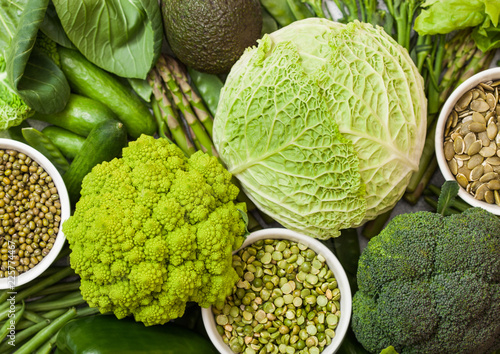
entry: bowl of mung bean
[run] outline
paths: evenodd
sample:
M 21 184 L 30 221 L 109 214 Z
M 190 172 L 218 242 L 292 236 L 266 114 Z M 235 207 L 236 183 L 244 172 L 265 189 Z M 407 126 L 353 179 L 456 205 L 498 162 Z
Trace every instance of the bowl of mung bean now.
M 436 156 L 440 170 L 446 180 L 457 181 L 460 186 L 459 197 L 472 206 L 480 207 L 500 216 L 500 104 L 499 100 L 500 86 L 500 68 L 493 68 L 481 72 L 464 81 L 447 99 L 441 111 L 436 125 L 435 146 Z
M 240 277 L 233 290 L 224 302 L 202 310 L 203 321 L 208 334 L 216 348 L 223 354 L 240 353 L 248 354 L 267 353 L 319 353 L 328 354 L 335 353 L 340 346 L 348 328 L 352 309 L 352 298 L 347 276 L 340 263 L 334 255 L 324 244 L 313 238 L 284 228 L 271 228 L 257 231 L 250 234 L 239 250 L 233 253 L 233 266 Z
M 52 163 L 43 155 L 35 149 L 23 143 L 9 139 L 0 139 L 0 218 L 1 222 L 0 233 L 0 256 L 2 261 L 0 267 L 0 289 L 13 289 L 36 278 L 46 270 L 54 261 L 64 245 L 65 238 L 61 230 L 62 223 L 70 216 L 70 206 L 68 194 L 62 177 Z

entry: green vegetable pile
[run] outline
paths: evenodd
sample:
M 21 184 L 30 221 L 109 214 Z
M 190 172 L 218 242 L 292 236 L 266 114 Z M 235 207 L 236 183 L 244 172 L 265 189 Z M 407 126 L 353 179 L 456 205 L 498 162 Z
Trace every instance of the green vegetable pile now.
M 379 235 L 371 239 L 360 258 L 358 272 L 359 291 L 354 295 L 352 326 L 358 340 L 370 352 L 377 353 L 391 344 L 400 353 L 488 353 L 500 349 L 500 252 L 500 222 L 497 217 L 481 208 L 471 208 L 462 213 L 446 217 L 439 214 L 428 212 L 416 212 L 395 217 Z
M 231 176 L 215 158 L 199 151 L 187 159 L 180 149 L 166 140 L 143 135 L 123 150 L 123 157 L 97 165 L 83 180 L 82 195 L 73 214 L 62 226 L 71 248 L 70 264 L 81 279 L 81 293 L 91 307 L 98 307 L 103 314 L 112 310 L 119 319 L 131 314 L 147 325 L 162 324 L 183 314 L 187 301 L 194 301 L 205 307 L 224 300 L 239 278 L 231 263 L 231 252 L 240 246 L 246 233 L 246 226 L 242 214 L 246 213 L 245 205 L 233 203 L 239 191 L 231 182 Z

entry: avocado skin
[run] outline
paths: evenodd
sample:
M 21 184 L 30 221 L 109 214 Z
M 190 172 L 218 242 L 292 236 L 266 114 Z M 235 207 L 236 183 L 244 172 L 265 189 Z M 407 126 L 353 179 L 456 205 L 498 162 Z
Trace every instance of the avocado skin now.
M 247 47 L 254 46 L 261 35 L 262 23 L 261 7 L 259 0 L 163 0 L 161 9 L 163 18 L 165 34 L 173 53 L 186 65 L 199 71 L 214 74 L 224 74 L 229 72 L 232 66 L 239 58 Z

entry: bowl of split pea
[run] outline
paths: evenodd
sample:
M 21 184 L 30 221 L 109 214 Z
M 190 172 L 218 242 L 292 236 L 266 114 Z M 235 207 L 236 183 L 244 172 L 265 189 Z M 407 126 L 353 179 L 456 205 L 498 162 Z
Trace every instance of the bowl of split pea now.
M 9 139 L 0 139 L 0 218 L 1 222 L 0 233 L 1 248 L 0 253 L 1 260 L 0 271 L 0 289 L 12 289 L 29 282 L 43 273 L 56 258 L 64 245 L 65 238 L 61 230 L 63 221 L 70 216 L 70 206 L 68 194 L 62 177 L 52 163 L 37 150 L 23 143 Z
M 335 353 L 340 346 L 348 328 L 352 309 L 352 296 L 346 273 L 337 258 L 327 247 L 317 240 L 299 233 L 283 228 L 272 228 L 258 231 L 250 234 L 239 250 L 233 252 L 233 266 L 240 277 L 233 290 L 224 302 L 202 310 L 203 321 L 208 334 L 216 348 L 223 354 L 240 353 L 248 354 L 267 353 L 319 353 L 328 354 Z

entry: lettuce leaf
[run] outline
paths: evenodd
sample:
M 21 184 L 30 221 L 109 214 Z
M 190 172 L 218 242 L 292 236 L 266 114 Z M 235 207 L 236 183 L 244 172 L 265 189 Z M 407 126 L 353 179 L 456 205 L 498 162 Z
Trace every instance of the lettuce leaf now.
M 498 26 L 500 22 L 500 0 L 428 0 L 421 6 L 424 8 L 415 21 L 414 28 L 420 35 L 446 34 L 456 30 L 467 28 L 474 28 L 473 37 L 479 49 L 483 52 L 500 47 L 500 36 Z

